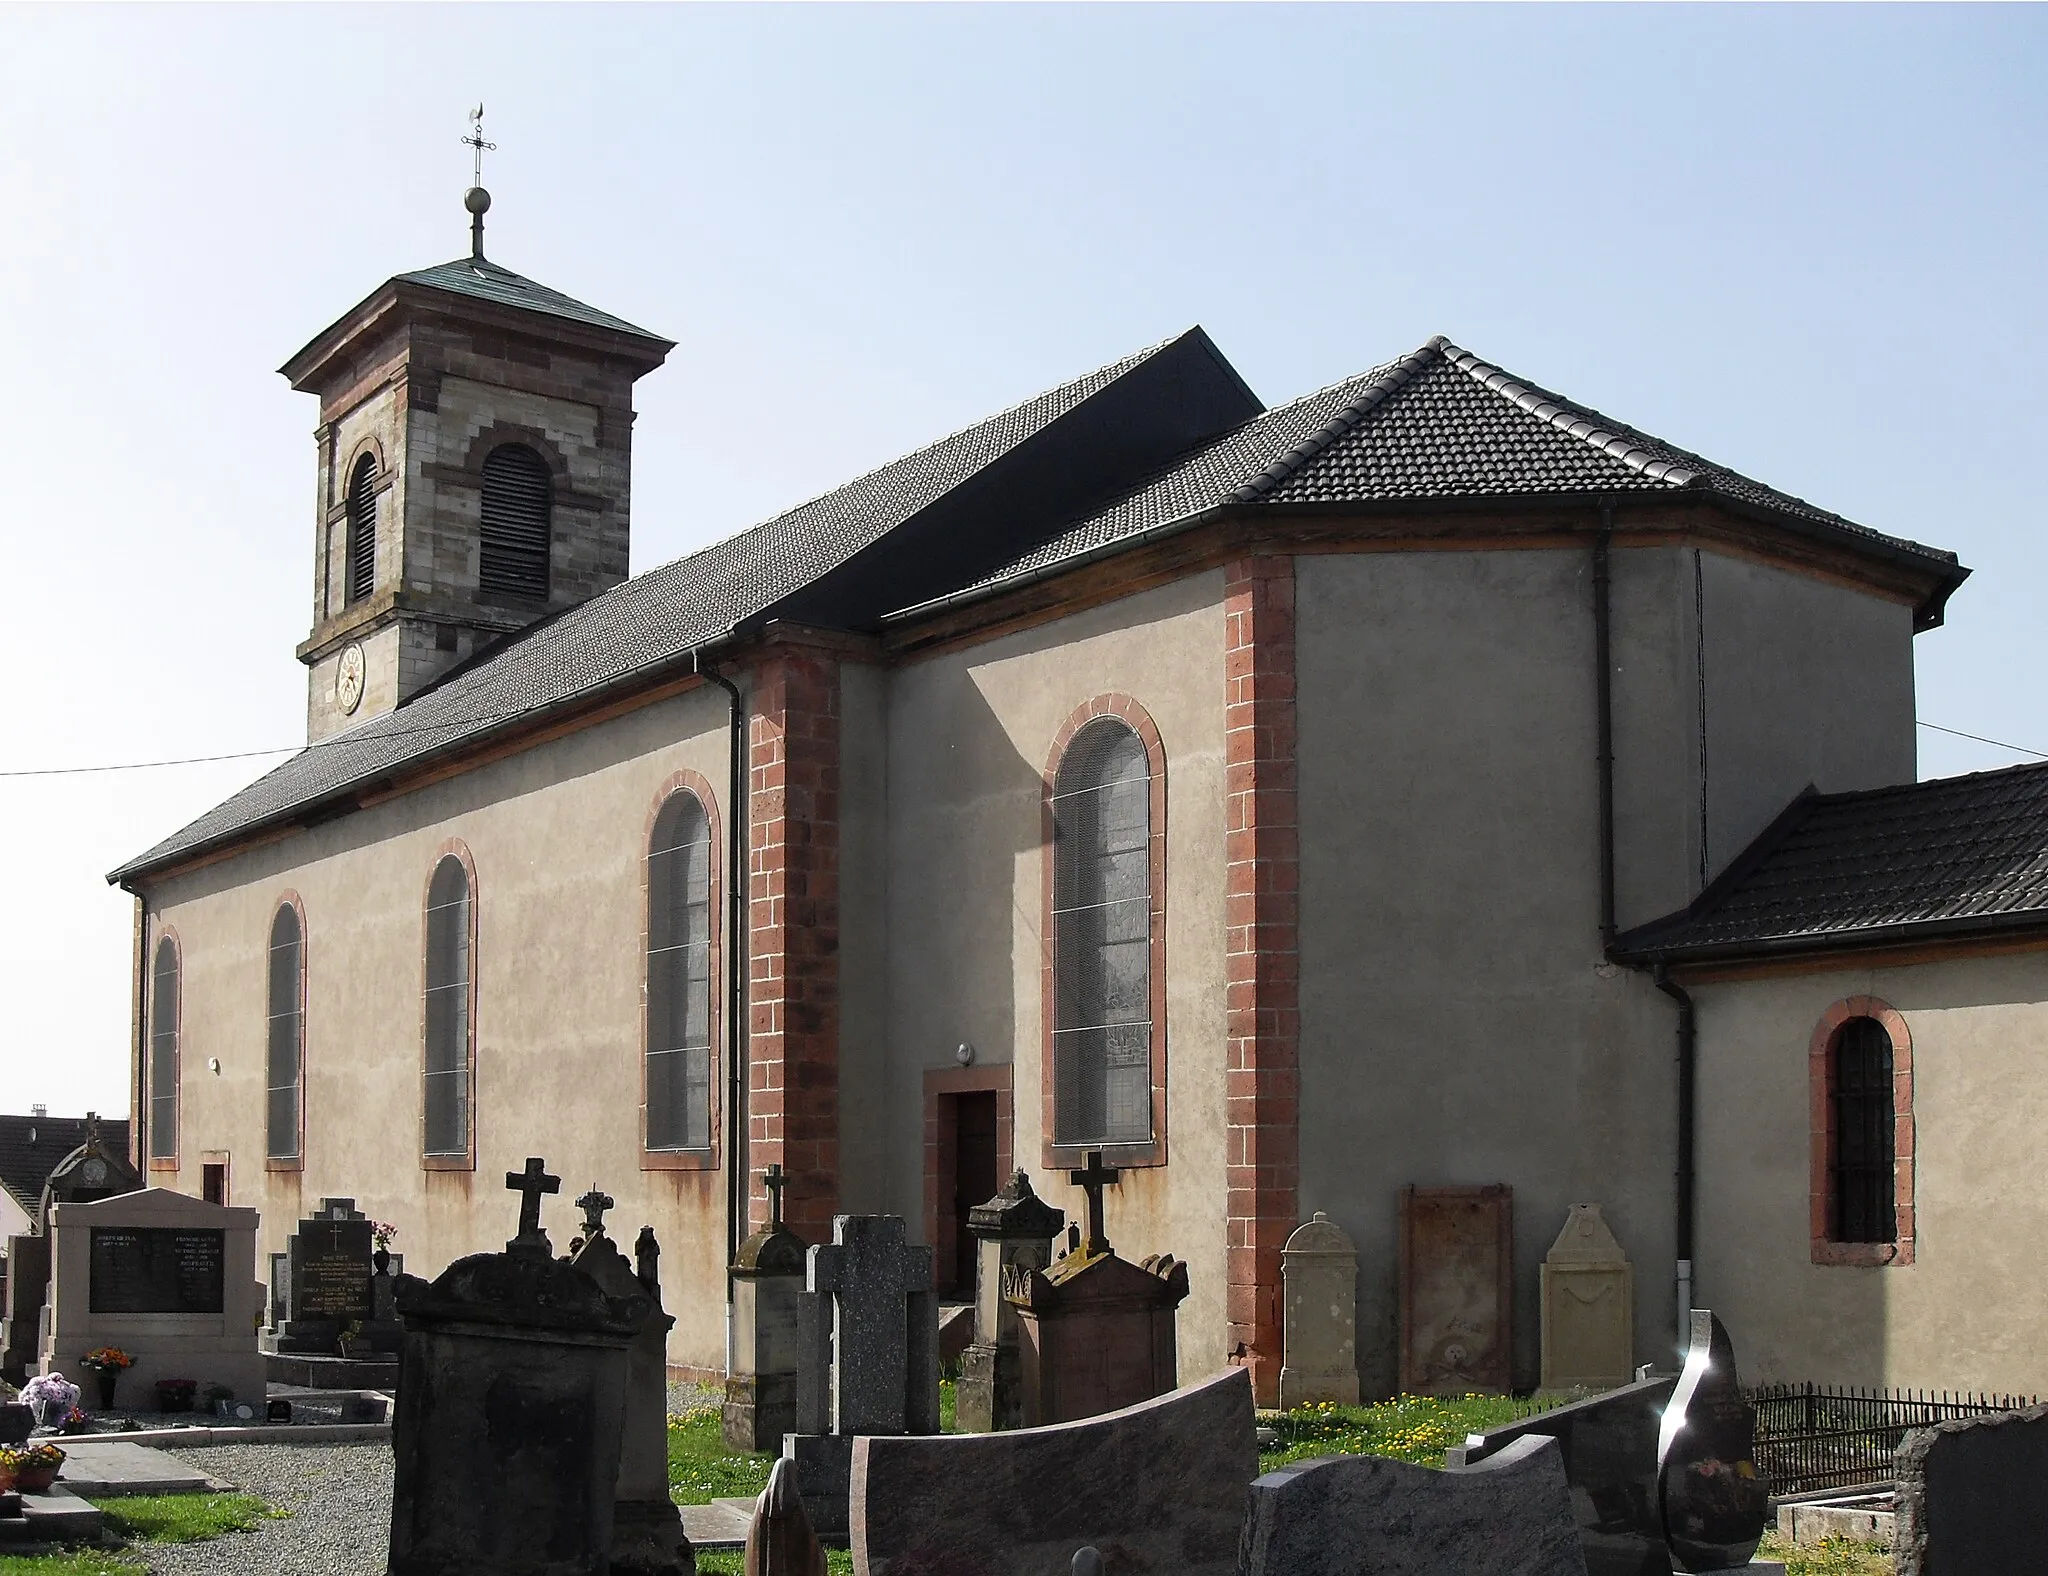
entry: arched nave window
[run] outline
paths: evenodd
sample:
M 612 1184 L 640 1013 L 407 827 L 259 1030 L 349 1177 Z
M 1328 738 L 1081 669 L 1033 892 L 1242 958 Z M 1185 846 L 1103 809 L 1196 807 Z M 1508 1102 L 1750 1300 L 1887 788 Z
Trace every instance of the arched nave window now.
M 713 1052 L 712 1047 L 712 1004 L 713 840 L 708 817 L 696 794 L 685 788 L 669 796 L 656 819 L 647 856 L 645 1146 L 648 1151 L 702 1150 L 711 1145 Z
M 304 964 L 303 929 L 297 908 L 290 900 L 279 904 L 269 936 L 268 965 L 266 1084 L 267 1090 L 267 1158 L 295 1162 L 302 1154 L 302 1094 L 304 1030 Z
M 424 1006 L 423 1151 L 428 1158 L 461 1159 L 470 1156 L 473 1126 L 473 895 L 469 870 L 461 857 L 450 852 L 439 860 L 430 882 L 425 917 L 426 942 Z
M 149 1114 L 150 1125 L 148 1151 L 150 1159 L 175 1162 L 178 1156 L 179 1079 L 180 1075 L 180 967 L 177 943 L 168 935 L 160 938 L 153 962 L 150 1017 Z

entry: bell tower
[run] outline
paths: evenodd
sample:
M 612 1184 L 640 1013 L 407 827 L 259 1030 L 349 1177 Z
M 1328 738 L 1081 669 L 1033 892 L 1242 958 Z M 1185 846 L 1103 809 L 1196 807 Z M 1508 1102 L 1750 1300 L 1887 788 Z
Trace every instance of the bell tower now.
M 484 256 L 483 221 L 492 199 L 479 184 L 464 195 L 473 230 L 469 257 L 394 277 L 317 336 L 280 369 L 294 389 L 319 396 L 313 625 L 296 654 L 309 667 L 308 742 L 401 706 L 436 678 L 492 641 L 618 584 L 628 576 L 632 384 L 664 361 L 674 343 L 514 273 Z

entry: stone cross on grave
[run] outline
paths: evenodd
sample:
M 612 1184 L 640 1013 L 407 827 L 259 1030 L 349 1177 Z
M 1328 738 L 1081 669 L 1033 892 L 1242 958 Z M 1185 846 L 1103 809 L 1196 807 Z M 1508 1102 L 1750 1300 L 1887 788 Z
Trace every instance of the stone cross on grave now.
M 560 1192 L 560 1177 L 546 1174 L 543 1158 L 528 1157 L 523 1171 L 506 1173 L 506 1188 L 522 1195 L 518 1235 L 507 1243 L 507 1252 L 539 1252 L 551 1255 L 551 1247 L 540 1222 L 541 1195 Z
M 809 1249 L 806 1290 L 831 1309 L 830 1432 L 837 1435 L 936 1432 L 936 1310 L 931 1247 L 907 1243 L 903 1219 L 892 1216 L 840 1216 L 835 1219 L 835 1242 Z M 931 1390 L 928 1406 L 922 1392 Z
M 771 1198 L 771 1215 L 769 1226 L 770 1232 L 780 1232 L 783 1228 L 782 1191 L 787 1185 L 789 1178 L 777 1161 L 762 1173 L 765 1188 Z
M 1111 1252 L 1104 1225 L 1103 1192 L 1105 1185 L 1117 1183 L 1120 1179 L 1119 1169 L 1103 1167 L 1100 1150 L 1088 1151 L 1086 1169 L 1071 1170 L 1068 1175 L 1072 1185 L 1082 1188 L 1087 1197 L 1087 1219 L 1085 1252 L 1090 1257 Z
M 585 1213 L 584 1232 L 586 1240 L 595 1240 L 606 1235 L 602 1217 L 606 1211 L 615 1206 L 615 1199 L 599 1190 L 593 1183 L 592 1188 L 574 1202 Z

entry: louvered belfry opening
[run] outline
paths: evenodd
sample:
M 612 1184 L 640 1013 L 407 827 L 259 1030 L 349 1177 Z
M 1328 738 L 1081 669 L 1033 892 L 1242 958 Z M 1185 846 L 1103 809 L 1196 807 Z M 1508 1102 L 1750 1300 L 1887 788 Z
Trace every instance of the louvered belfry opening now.
M 544 460 L 532 449 L 522 444 L 504 444 L 493 450 L 483 462 L 481 545 L 479 580 L 481 593 L 546 602 L 549 592 L 550 526 L 553 484 Z
M 376 514 L 375 495 L 377 468 L 374 456 L 366 453 L 358 459 L 351 475 L 346 500 L 347 530 L 346 602 L 354 603 L 368 596 L 374 587 L 376 564 Z

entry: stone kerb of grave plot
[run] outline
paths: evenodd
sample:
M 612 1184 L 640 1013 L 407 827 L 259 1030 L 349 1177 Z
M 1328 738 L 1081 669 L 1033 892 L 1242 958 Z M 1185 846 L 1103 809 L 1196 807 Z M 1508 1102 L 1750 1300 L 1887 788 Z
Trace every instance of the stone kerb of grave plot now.
M 1587 1576 L 1560 1451 L 1554 1439 L 1529 1435 L 1479 1464 L 1443 1471 L 1376 1456 L 1340 1456 L 1300 1462 L 1259 1477 L 1252 1485 L 1239 1566 L 1244 1576 L 1455 1576 Z
M 77 1377 L 82 1354 L 101 1346 L 120 1347 L 136 1360 L 118 1381 L 123 1405 L 146 1405 L 158 1379 L 191 1379 L 201 1386 L 224 1384 L 240 1399 L 259 1400 L 265 1395 L 264 1364 L 256 1342 L 263 1298 L 254 1273 L 258 1210 L 211 1204 L 174 1191 L 154 1188 L 95 1201 L 53 1203 L 50 1213 L 51 1294 L 39 1351 L 40 1369 Z
M 1317 1401 L 1356 1406 L 1361 1398 L 1356 1362 L 1356 1248 L 1350 1236 L 1320 1211 L 1290 1234 L 1282 1250 L 1284 1348 L 1278 1395 L 1282 1410 Z
M 2048 1450 L 2048 1406 L 1951 1420 L 1909 1432 L 1896 1453 L 1897 1507 L 1895 1555 L 1897 1576 L 1973 1576 L 1977 1573 L 2033 1571 L 2048 1561 Z
M 1036 1576 L 1067 1571 L 1077 1551 L 1092 1545 L 1108 1572 L 1172 1572 L 1179 1576 L 1234 1576 L 1249 1484 L 1258 1471 L 1250 1374 L 1236 1370 L 1112 1413 L 1067 1423 L 978 1435 L 861 1438 L 853 1449 L 850 1531 L 856 1576 Z

